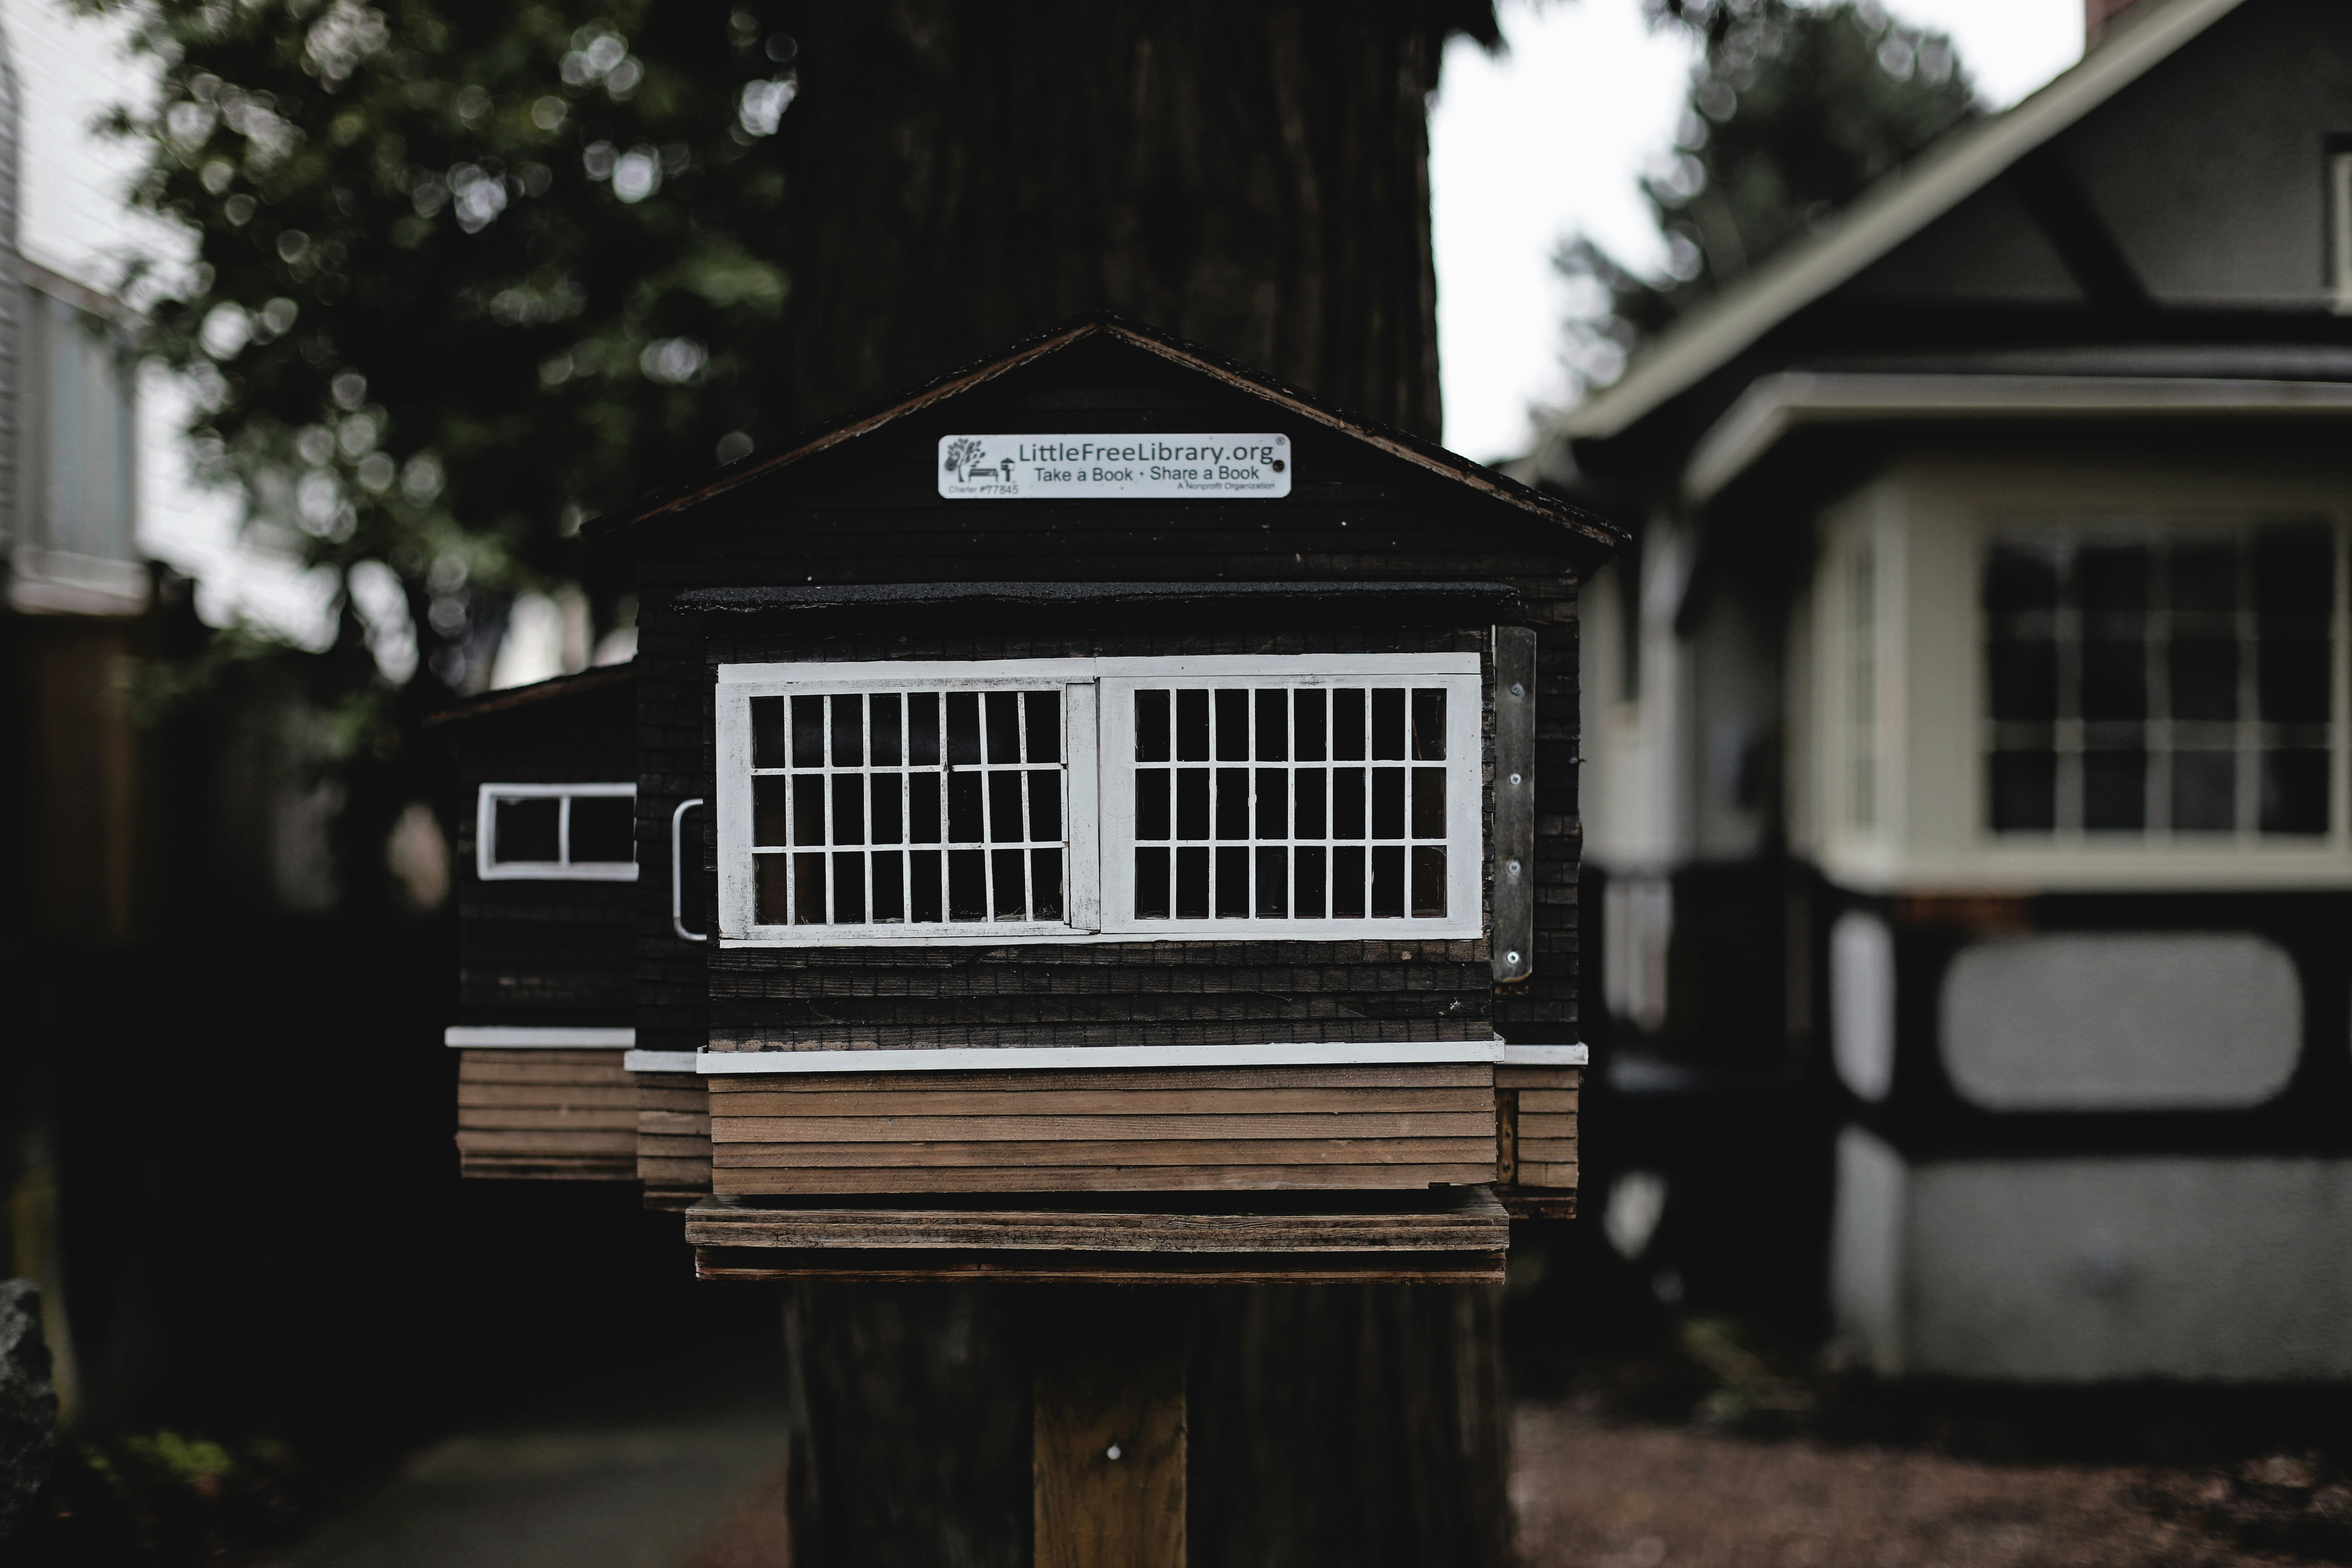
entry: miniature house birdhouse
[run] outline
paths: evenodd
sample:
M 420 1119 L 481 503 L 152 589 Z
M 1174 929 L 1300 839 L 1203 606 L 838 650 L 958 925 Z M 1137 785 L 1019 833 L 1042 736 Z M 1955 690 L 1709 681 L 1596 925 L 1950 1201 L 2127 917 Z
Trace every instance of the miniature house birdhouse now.
M 635 572 L 640 637 L 635 667 L 483 698 L 448 721 L 475 801 L 464 875 L 461 1147 L 470 1173 L 642 1173 L 652 1201 L 683 1205 L 706 1274 L 1116 1278 L 1487 1278 L 1500 1266 L 1506 1207 L 1565 1206 L 1575 1190 L 1575 586 L 1615 542 L 1610 527 L 1486 470 L 1129 323 L 1094 319 L 1017 348 L 588 529 Z

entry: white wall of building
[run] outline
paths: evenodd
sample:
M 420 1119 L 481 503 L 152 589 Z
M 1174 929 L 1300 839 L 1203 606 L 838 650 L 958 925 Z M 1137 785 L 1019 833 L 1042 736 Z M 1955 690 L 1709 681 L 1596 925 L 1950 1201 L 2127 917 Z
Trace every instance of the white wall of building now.
M 1849 1129 L 1840 1142 L 1831 1296 L 1844 1342 L 1878 1373 L 2059 1383 L 2160 1378 L 2253 1382 L 2352 1378 L 2352 1160 L 2311 1158 L 2158 1157 L 1979 1160 L 1908 1163 L 1866 1132 Z
M 131 261 L 142 255 L 163 263 L 167 279 L 194 254 L 190 236 L 132 208 L 127 197 L 142 149 L 99 134 L 93 125 L 115 105 L 142 98 L 152 67 L 125 55 L 122 18 L 83 16 L 54 0 L 0 0 L 0 28 L 5 28 L 22 100 L 20 250 L 26 260 L 99 296 L 116 297 Z M 214 626 L 244 621 L 305 646 L 323 647 L 332 635 L 333 577 L 243 534 L 239 499 L 196 482 L 182 435 L 190 409 L 187 390 L 174 378 L 151 366 L 140 375 L 137 539 L 142 551 L 198 579 L 198 612 Z

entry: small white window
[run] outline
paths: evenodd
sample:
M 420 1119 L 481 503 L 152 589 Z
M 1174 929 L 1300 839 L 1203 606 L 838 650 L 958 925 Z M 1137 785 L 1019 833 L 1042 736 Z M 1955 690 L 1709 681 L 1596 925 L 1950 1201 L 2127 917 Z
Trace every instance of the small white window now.
M 1482 929 L 1481 694 L 1475 654 L 722 666 L 718 714 L 721 940 L 768 944 L 1095 934 L 1322 938 L 1476 935 Z
M 483 880 L 529 879 L 636 880 L 634 784 L 586 783 L 583 784 L 488 784 L 479 790 L 477 831 L 477 870 Z

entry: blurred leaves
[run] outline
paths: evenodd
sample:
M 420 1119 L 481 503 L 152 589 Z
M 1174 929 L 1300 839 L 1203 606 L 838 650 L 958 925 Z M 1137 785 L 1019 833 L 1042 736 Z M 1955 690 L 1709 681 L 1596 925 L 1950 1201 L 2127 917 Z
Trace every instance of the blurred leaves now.
M 1641 184 L 1668 248 L 1665 275 L 1648 278 L 1582 235 L 1565 245 L 1555 262 L 1572 286 L 1566 357 L 1579 392 L 1615 381 L 1632 351 L 1721 287 L 1731 284 L 1783 245 L 1819 225 L 1947 132 L 1982 112 L 1948 37 L 1895 21 L 1868 0 L 1808 5 L 1792 0 L 1644 0 L 1654 26 L 1686 28 L 1702 46 L 1675 140 Z
M 68 1444 L 61 1449 L 54 1489 L 55 1515 L 20 1543 L 36 1555 L 27 1560 L 65 1564 L 191 1564 L 244 1559 L 257 1548 L 288 1543 L 305 1521 L 318 1482 L 284 1442 L 267 1437 L 226 1441 L 161 1428 Z
M 243 487 L 257 527 L 347 574 L 369 563 L 397 595 L 359 595 L 371 642 L 414 635 L 424 670 L 446 689 L 478 683 L 515 591 L 583 574 L 607 605 L 620 585 L 598 582 L 571 540 L 584 514 L 711 460 L 721 438 L 756 425 L 788 286 L 775 266 L 784 181 L 771 139 L 795 92 L 794 42 L 752 9 L 501 0 L 447 6 L 427 0 L 158 0 L 131 13 L 162 78 L 155 100 L 126 110 L 117 127 L 150 148 L 137 200 L 196 234 L 194 266 L 154 270 L 132 284 L 152 324 L 149 350 L 192 378 L 201 400 L 195 452 L 211 476 Z

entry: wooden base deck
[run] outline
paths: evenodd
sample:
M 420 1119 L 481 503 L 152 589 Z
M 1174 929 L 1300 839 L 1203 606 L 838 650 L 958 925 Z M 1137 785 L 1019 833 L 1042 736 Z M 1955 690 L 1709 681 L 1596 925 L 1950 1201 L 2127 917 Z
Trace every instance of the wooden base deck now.
M 1463 1186 L 1413 1192 L 1080 1194 L 1013 1198 L 1004 1194 L 940 1194 L 920 1199 L 707 1197 L 686 1212 L 686 1238 L 696 1247 L 698 1276 L 704 1279 L 926 1281 L 989 1279 L 1045 1283 L 1490 1283 L 1501 1280 L 1510 1218 L 1489 1186 Z

